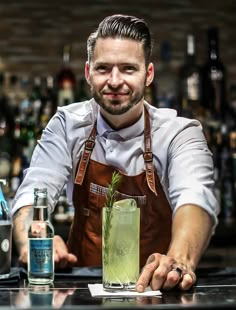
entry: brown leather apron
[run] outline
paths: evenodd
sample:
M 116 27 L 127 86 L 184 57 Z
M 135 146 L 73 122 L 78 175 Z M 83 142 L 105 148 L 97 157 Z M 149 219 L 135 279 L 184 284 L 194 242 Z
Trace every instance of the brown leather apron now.
M 94 161 L 90 157 L 95 144 L 96 132 L 96 122 L 88 139 L 85 143 L 85 149 L 79 162 L 74 184 L 73 199 L 75 210 L 74 220 L 71 226 L 69 237 L 67 244 L 70 252 L 75 254 L 78 258 L 78 266 L 102 266 L 102 242 L 101 238 L 102 228 L 101 211 L 105 202 L 108 184 L 111 182 L 112 173 L 118 170 L 114 167 Z M 172 212 L 161 185 L 158 176 L 153 167 L 151 143 L 150 123 L 149 116 L 147 109 L 145 107 L 145 122 L 144 135 L 145 147 L 144 158 L 146 170 L 138 175 L 132 176 L 125 175 L 119 171 L 122 175 L 122 180 L 119 186 L 117 199 L 131 197 L 135 199 L 140 210 L 141 217 L 140 230 L 140 266 L 144 265 L 149 255 L 153 253 L 166 253 L 169 246 L 171 235 Z

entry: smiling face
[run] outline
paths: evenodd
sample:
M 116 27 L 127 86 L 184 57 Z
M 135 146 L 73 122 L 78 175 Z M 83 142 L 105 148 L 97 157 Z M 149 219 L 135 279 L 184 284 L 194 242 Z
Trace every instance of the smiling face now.
M 99 38 L 96 43 L 93 56 L 91 62 L 86 64 L 85 72 L 86 78 L 91 87 L 91 91 L 94 98 L 101 108 L 101 113 L 113 115 L 122 115 L 131 110 L 134 106 L 143 104 L 145 86 L 149 86 L 152 81 L 154 71 L 152 62 L 147 66 L 145 62 L 145 58 L 142 44 L 138 41 L 128 39 L 114 38 L 107 37 L 109 38 Z

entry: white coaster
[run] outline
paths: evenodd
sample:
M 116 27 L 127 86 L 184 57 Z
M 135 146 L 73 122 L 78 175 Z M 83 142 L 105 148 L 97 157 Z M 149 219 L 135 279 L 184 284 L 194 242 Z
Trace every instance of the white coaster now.
M 103 289 L 103 285 L 101 284 L 88 284 L 88 287 L 93 298 L 94 297 L 110 297 L 108 296 L 117 297 L 132 297 L 151 296 L 159 296 L 163 294 L 158 290 L 154 291 L 149 287 L 142 293 L 137 292 L 135 291 L 125 290 L 121 290 L 107 291 Z

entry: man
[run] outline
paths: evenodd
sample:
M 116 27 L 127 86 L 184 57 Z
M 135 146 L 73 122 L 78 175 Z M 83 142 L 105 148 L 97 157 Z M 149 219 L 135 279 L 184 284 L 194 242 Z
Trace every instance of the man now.
M 90 86 L 93 99 L 59 108 L 57 112 L 48 124 L 33 154 L 31 164 L 13 202 L 14 222 L 14 238 L 19 251 L 19 260 L 23 263 L 27 263 L 27 231 L 32 209 L 34 187 L 48 187 L 49 205 L 53 210 L 64 184 L 68 185 L 68 197 L 72 197 L 75 210 L 75 215 L 67 244 L 57 235 L 54 239 L 55 261 L 59 267 L 71 266 L 101 265 L 101 209 L 104 205 L 107 187 L 115 170 L 122 174 L 122 181 L 118 189 L 122 196 L 135 198 L 141 211 L 141 242 L 140 246 L 142 271 L 137 284 L 137 289 L 140 293 L 150 284 L 153 289 L 169 289 L 177 286 L 183 290 L 189 289 L 196 281 L 195 270 L 200 258 L 208 243 L 217 223 L 218 206 L 213 193 L 213 169 L 212 158 L 203 135 L 199 121 L 177 117 L 175 109 L 156 109 L 144 101 L 144 89 L 151 84 L 154 74 L 154 65 L 150 61 L 152 45 L 149 29 L 144 21 L 132 16 L 114 15 L 104 19 L 95 32 L 90 35 L 87 42 L 88 58 L 85 68 L 86 79 Z

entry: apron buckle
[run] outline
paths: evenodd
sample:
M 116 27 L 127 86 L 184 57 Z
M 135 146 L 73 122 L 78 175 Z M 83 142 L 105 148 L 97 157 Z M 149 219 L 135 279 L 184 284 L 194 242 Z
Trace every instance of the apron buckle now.
M 94 147 L 95 143 L 95 141 L 90 139 L 89 139 L 85 141 L 85 149 L 88 151 L 92 151 Z
M 152 162 L 153 158 L 153 153 L 151 152 L 144 152 L 143 155 L 144 161 L 147 162 Z

